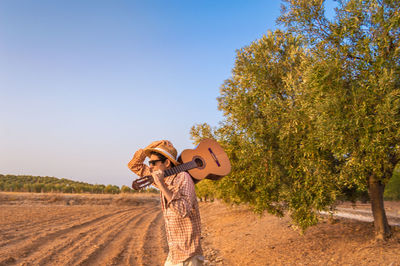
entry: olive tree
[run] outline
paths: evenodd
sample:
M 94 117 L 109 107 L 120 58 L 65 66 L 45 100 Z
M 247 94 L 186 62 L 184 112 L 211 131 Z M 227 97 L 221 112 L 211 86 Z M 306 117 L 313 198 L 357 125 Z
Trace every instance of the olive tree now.
M 355 186 L 369 190 L 376 234 L 377 239 L 383 239 L 389 236 L 390 232 L 383 204 L 383 194 L 385 185 L 392 176 L 394 169 L 400 158 L 400 0 L 357 0 L 337 1 L 336 16 L 329 20 L 324 13 L 324 1 L 288 0 L 285 5 L 280 20 L 293 35 L 303 35 L 313 57 L 313 63 L 303 75 L 306 97 L 310 100 L 305 112 L 311 115 L 316 132 L 319 146 L 332 152 L 337 160 L 343 162 L 338 169 L 340 183 L 349 187 Z
M 303 73 L 308 69 L 311 59 L 301 37 L 277 30 L 266 35 L 248 46 L 238 50 L 231 78 L 225 81 L 221 88 L 221 94 L 218 100 L 220 109 L 224 112 L 225 120 L 219 128 L 213 129 L 206 125 L 198 125 L 192 129 L 192 135 L 195 140 L 212 135 L 224 146 L 232 162 L 232 173 L 214 185 L 217 196 L 235 202 L 248 202 L 259 212 L 266 210 L 271 213 L 281 215 L 289 209 L 292 219 L 303 229 L 317 222 L 316 211 L 326 209 L 333 204 L 340 189 L 336 182 L 335 167 L 338 162 L 330 151 L 319 147 L 315 137 L 312 118 L 303 110 L 307 110 L 308 103 L 303 96 Z

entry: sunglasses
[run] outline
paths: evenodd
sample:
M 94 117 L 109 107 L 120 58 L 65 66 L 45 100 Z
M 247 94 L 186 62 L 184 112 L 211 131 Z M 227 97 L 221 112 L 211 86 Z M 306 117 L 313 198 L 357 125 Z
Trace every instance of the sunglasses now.
M 149 165 L 155 166 L 155 165 L 158 161 L 162 161 L 162 162 L 166 160 L 159 159 L 157 160 L 151 160 L 149 161 Z

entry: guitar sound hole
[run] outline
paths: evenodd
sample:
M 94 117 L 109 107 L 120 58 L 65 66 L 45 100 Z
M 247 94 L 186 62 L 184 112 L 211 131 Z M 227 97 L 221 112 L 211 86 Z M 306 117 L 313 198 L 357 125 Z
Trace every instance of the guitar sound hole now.
M 203 168 L 204 166 L 204 161 L 200 158 L 196 157 L 198 158 L 194 158 L 194 162 L 195 162 L 198 168 Z

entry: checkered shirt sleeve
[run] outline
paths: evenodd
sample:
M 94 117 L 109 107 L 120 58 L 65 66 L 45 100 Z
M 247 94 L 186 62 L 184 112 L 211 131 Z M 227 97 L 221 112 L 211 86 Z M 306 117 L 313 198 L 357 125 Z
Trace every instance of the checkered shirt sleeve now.
M 151 173 L 150 169 L 147 165 L 142 162 L 144 162 L 146 158 L 146 154 L 145 154 L 143 149 L 140 149 L 136 151 L 133 157 L 129 163 L 128 164 L 128 168 L 132 171 L 137 175 L 141 177 L 151 175 Z

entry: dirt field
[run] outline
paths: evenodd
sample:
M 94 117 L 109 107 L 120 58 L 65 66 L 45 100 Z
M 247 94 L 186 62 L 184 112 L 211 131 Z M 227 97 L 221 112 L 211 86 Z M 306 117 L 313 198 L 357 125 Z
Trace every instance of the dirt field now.
M 0 193 L 0 265 L 163 265 L 168 250 L 166 243 L 162 217 L 157 196 L 139 195 L 132 196 L 39 194 L 7 193 Z M 304 235 L 300 234 L 287 218 L 280 219 L 270 215 L 256 216 L 244 206 L 231 207 L 221 203 L 200 203 L 203 228 L 202 242 L 205 251 L 206 265 L 393 265 L 400 265 L 400 231 L 398 227 L 393 227 L 394 237 L 386 243 L 376 243 L 373 239 L 371 223 L 359 222 L 341 219 L 332 224 L 325 221 L 307 231 Z M 400 214 L 399 203 L 388 204 L 388 211 Z

